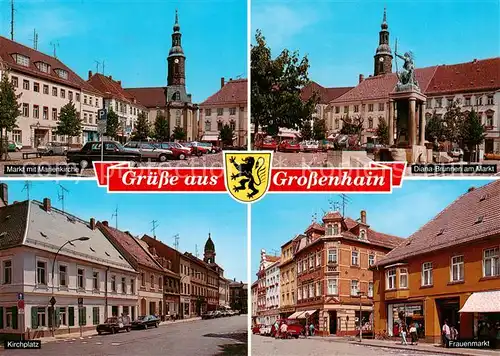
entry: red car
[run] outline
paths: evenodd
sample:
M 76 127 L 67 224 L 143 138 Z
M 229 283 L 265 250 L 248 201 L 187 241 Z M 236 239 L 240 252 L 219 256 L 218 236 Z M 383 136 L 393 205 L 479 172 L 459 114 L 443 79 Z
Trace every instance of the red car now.
M 171 151 L 172 151 L 172 157 L 175 159 L 184 160 L 191 155 L 191 149 L 183 146 L 181 144 L 174 142 L 165 142 L 161 143 L 158 143 L 154 145 L 156 146 L 163 149 L 167 149 Z
M 295 141 L 291 141 L 285 140 L 278 145 L 278 151 L 283 152 L 300 152 L 300 150 L 301 148 L 299 143 Z
M 293 337 L 297 339 L 298 339 L 300 335 L 304 333 L 304 328 L 300 323 L 298 320 L 292 319 L 279 319 L 278 322 L 280 328 L 282 323 L 286 323 L 287 325 L 287 331 L 288 337 Z M 271 333 L 271 337 L 275 337 L 276 333 L 275 324 L 273 324 L 272 326 Z
M 260 334 L 260 328 L 263 326 L 260 324 L 256 324 L 252 326 L 252 333 L 255 334 Z
M 260 150 L 267 150 L 276 151 L 278 146 L 277 142 L 272 138 L 265 138 L 265 139 L 257 143 L 256 144 L 256 148 Z
M 185 142 L 187 143 L 183 143 L 182 146 L 187 147 L 191 149 L 191 154 L 196 156 L 200 156 L 207 153 L 208 151 L 206 148 L 194 145 L 190 142 Z

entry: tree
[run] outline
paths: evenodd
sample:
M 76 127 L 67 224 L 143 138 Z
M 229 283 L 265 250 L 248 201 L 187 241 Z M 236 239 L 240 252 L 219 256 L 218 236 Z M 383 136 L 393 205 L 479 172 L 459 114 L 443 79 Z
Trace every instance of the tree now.
M 462 112 L 458 101 L 454 101 L 451 105 L 449 105 L 446 112 L 443 117 L 443 134 L 445 139 L 453 143 L 456 143 L 463 147 L 461 136 L 462 129 L 466 115 Z
M 306 141 L 311 139 L 313 134 L 310 121 L 308 119 L 307 121 L 303 123 L 301 130 L 301 138 Z
M 425 139 L 430 142 L 443 141 L 446 137 L 445 129 L 443 119 L 438 116 L 434 110 L 432 115 L 429 120 L 426 124 L 425 131 Z
M 219 138 L 223 146 L 232 146 L 233 142 L 234 132 L 230 125 L 226 124 L 224 124 L 221 128 L 219 132 Z
M 114 112 L 112 108 L 110 106 L 110 110 L 107 114 L 107 118 L 106 135 L 107 136 L 111 138 L 116 138 L 117 136 L 120 125 L 118 115 Z
M 174 140 L 181 140 L 181 141 L 185 140 L 187 135 L 185 131 L 182 127 L 178 126 L 175 126 L 172 135 Z
M 21 96 L 21 94 L 17 95 L 15 91 L 15 87 L 9 79 L 8 73 L 4 70 L 0 83 L 0 160 L 4 159 L 4 151 L 5 153 L 5 161 L 7 158 L 7 145 L 6 138 L 7 132 L 12 130 L 18 127 L 16 123 L 17 119 L 21 114 L 20 108 L 21 104 L 17 101 Z
M 156 117 L 154 125 L 154 135 L 157 140 L 162 141 L 169 141 L 170 139 L 170 130 L 169 123 L 165 116 L 160 113 L 156 115 Z
M 67 104 L 62 107 L 59 114 L 59 120 L 57 124 L 56 135 L 62 135 L 67 137 L 67 143 L 69 147 L 70 141 L 72 137 L 75 137 L 80 135 L 82 131 L 82 123 L 75 106 L 71 99 Z
M 463 143 L 468 149 L 470 158 L 471 154 L 476 150 L 477 145 L 482 144 L 486 136 L 485 131 L 484 125 L 482 125 L 481 121 L 473 109 L 467 116 L 464 121 L 460 131 L 460 135 Z M 469 157 L 469 162 L 471 160 Z
M 326 137 L 326 120 L 323 118 L 316 118 L 314 122 L 313 129 L 313 138 L 316 140 L 324 140 Z
M 255 37 L 256 45 L 252 45 L 251 52 L 251 91 L 252 113 L 251 121 L 254 125 L 254 137 L 258 136 L 259 128 L 263 128 L 268 135 L 277 135 L 280 128 L 286 128 L 300 130 L 306 121 L 310 120 L 312 114 L 319 99 L 315 94 L 304 102 L 301 97 L 301 89 L 309 82 L 308 75 L 309 64 L 307 57 L 299 58 L 298 52 L 291 52 L 285 48 L 274 60 L 271 55 L 271 50 L 268 46 L 260 30 L 257 30 Z
M 343 123 L 342 128 L 340 131 L 341 134 L 348 135 L 356 135 L 361 136 L 362 130 L 363 132 L 363 127 L 364 119 L 359 116 L 354 116 L 356 117 L 350 118 L 347 114 L 345 117 L 341 118 L 341 119 Z
M 141 112 L 138 116 L 136 126 L 135 125 L 134 140 L 140 141 L 147 140 L 150 135 L 151 131 L 150 124 L 144 112 Z
M 379 121 L 378 126 L 376 130 L 376 134 L 378 138 L 379 143 L 383 145 L 388 145 L 389 143 L 389 131 L 388 126 L 385 120 L 386 119 L 381 118 Z

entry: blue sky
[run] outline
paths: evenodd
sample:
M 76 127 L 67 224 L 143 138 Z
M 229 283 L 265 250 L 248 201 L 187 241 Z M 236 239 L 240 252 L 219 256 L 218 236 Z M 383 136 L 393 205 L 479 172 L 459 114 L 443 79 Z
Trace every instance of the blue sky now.
M 405 180 L 402 188 L 394 189 L 393 194 L 365 194 L 349 195 L 350 202 L 346 209 L 346 216 L 355 219 L 359 218 L 361 209 L 367 211 L 367 222 L 371 228 L 377 231 L 407 238 L 434 217 L 442 210 L 471 187 L 476 187 L 486 184 L 489 180 L 435 180 L 429 181 Z M 260 251 L 263 247 L 268 254 L 274 254 L 273 248 L 279 257 L 281 246 L 299 233 L 303 233 L 310 223 L 315 212 L 320 220 L 324 212 L 329 210 L 329 200 L 340 201 L 339 195 L 294 194 L 267 194 L 266 197 L 252 206 L 252 251 L 251 269 L 252 281 L 256 279 L 260 257 Z
M 394 51 L 395 38 L 398 38 L 398 51 L 406 51 L 410 50 L 414 53 L 417 67 L 466 62 L 472 60 L 500 56 L 499 10 L 500 4 L 499 0 L 466 0 L 452 1 L 428 0 L 416 1 L 412 0 L 358 1 L 345 0 L 341 1 L 329 0 L 252 0 L 252 39 L 256 30 L 261 28 L 275 56 L 284 48 L 299 50 L 301 55 L 307 54 L 310 61 L 310 78 L 323 86 L 349 86 L 358 84 L 358 74 L 373 75 L 373 57 L 378 44 L 378 35 L 385 5 L 387 9 L 387 21 L 389 26 L 391 47 Z
M 105 62 L 105 74 L 122 81 L 124 87 L 166 86 L 166 59 L 171 43 L 171 35 L 176 9 L 178 7 L 183 46 L 186 56 L 186 80 L 188 92 L 192 93 L 194 102 L 201 102 L 220 88 L 220 77 L 235 78 L 240 75 L 247 77 L 247 6 L 244 0 L 185 0 L 181 1 L 137 0 L 120 1 L 116 0 L 67 0 L 61 1 L 17 0 L 15 16 L 15 40 L 27 46 L 32 46 L 33 29 L 39 33 L 39 50 L 48 54 L 54 53 L 50 42 L 58 42 L 57 57 L 86 80 L 88 70 L 96 71 L 96 60 Z M 0 1 L 0 35 L 10 38 L 10 1 Z
M 216 248 L 216 262 L 225 269 L 225 277 L 243 281 L 247 280 L 246 252 L 243 257 L 234 251 L 247 251 L 247 207 L 237 202 L 226 194 L 107 194 L 105 188 L 98 188 L 95 181 L 33 181 L 30 191 L 30 199 L 42 201 L 46 197 L 50 198 L 53 206 L 62 209 L 62 202 L 57 200 L 60 189 L 57 184 L 61 184 L 70 191 L 65 197 L 65 211 L 85 220 L 93 217 L 100 221 L 107 220 L 114 228 L 116 220 L 111 216 L 118 205 L 118 228 L 124 231 L 129 231 L 136 236 L 146 233 L 152 236 L 152 221 L 157 220 L 159 225 L 156 231 L 157 238 L 170 246 L 174 245 L 174 235 L 179 234 L 179 250 L 194 253 L 197 244 L 199 257 L 203 259 L 203 248 L 210 232 Z M 9 187 L 9 202 L 27 200 L 26 190 L 23 193 L 24 181 L 6 181 Z

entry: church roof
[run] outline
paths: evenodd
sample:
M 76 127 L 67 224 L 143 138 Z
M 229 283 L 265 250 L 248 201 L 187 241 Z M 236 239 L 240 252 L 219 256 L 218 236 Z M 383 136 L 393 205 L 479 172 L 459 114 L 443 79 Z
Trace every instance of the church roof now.
M 319 97 L 319 104 L 327 104 L 331 101 L 339 97 L 355 87 L 332 87 L 330 88 L 324 87 L 313 81 L 312 81 L 301 89 L 301 99 L 305 101 L 309 100 L 315 92 Z
M 204 251 L 215 251 L 215 246 L 209 234 L 209 236 L 206 242 Z

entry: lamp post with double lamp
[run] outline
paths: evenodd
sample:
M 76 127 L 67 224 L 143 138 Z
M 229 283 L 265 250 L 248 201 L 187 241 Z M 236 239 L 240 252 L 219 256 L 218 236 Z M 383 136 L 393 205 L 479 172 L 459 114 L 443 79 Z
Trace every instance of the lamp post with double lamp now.
M 51 327 L 52 332 L 52 336 L 54 336 L 55 332 L 55 307 L 56 302 L 54 294 L 54 281 L 55 265 L 56 259 L 62 248 L 68 244 L 72 244 L 72 242 L 79 241 L 86 241 L 90 239 L 91 238 L 83 236 L 78 238 L 66 241 L 63 245 L 60 246 L 58 250 L 54 256 L 52 263 L 52 274 L 51 278 L 52 288 L 52 298 L 51 296 L 50 302 L 52 310 L 52 329 Z
M 359 307 L 360 307 L 359 312 L 359 328 L 360 332 L 359 337 L 359 341 L 362 342 L 362 297 L 366 294 L 358 290 L 358 296 L 360 300 Z

